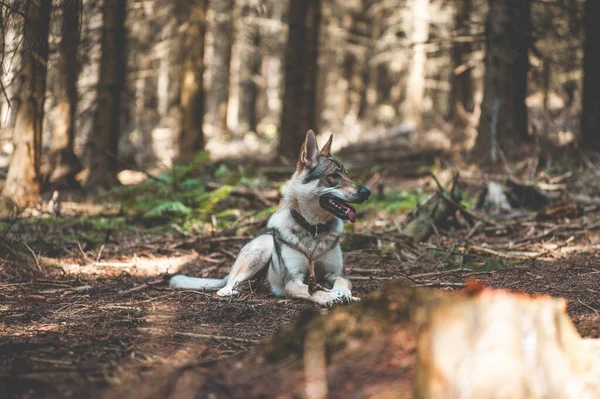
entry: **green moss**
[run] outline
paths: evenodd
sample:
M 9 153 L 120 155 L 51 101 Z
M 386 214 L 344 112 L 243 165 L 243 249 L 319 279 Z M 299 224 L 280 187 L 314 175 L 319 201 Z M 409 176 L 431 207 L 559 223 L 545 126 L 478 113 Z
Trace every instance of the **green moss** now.
M 393 193 L 378 198 L 376 197 L 368 201 L 367 205 L 367 209 L 375 209 L 380 211 L 389 212 L 407 211 L 412 209 L 419 203 L 426 199 L 425 195 L 412 191 L 407 190 Z

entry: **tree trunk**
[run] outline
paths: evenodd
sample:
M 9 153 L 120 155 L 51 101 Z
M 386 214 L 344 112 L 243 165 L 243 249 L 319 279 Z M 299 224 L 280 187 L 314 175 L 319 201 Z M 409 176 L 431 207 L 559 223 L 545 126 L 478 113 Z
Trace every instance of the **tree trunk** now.
M 529 140 L 528 129 L 527 110 L 525 102 L 527 91 L 527 76 L 529 68 L 528 52 L 531 45 L 531 0 L 491 0 L 487 22 L 484 94 L 476 144 L 473 153 L 482 162 L 489 160 L 495 162 L 498 158 L 498 151 L 502 149 L 505 153 L 514 152 L 519 143 Z
M 20 206 L 37 202 L 40 190 L 40 163 L 42 143 L 42 130 L 44 115 L 44 106 L 47 70 L 49 22 L 52 0 L 31 0 L 27 5 L 25 12 L 21 62 L 21 71 L 19 92 L 20 104 L 17 111 L 13 135 L 14 151 L 11 158 L 7 179 L 2 194 L 10 198 Z
M 316 101 L 319 45 L 319 35 L 321 19 L 321 0 L 291 0 L 289 12 L 289 29 L 285 63 L 285 76 L 283 105 L 280 129 L 280 139 L 278 149 L 278 155 L 284 157 L 291 161 L 296 158 L 308 129 L 318 131 Z
M 366 62 L 366 67 L 368 71 L 365 97 L 367 118 L 372 124 L 376 122 L 377 109 L 380 104 L 382 99 L 380 93 L 378 85 L 380 78 L 381 64 L 372 62 L 373 58 L 378 54 L 378 49 L 377 45 L 382 33 L 382 11 L 376 11 L 369 22 L 371 37 L 371 45 L 368 49 Z M 369 1 L 369 7 L 371 4 Z
M 257 108 L 257 104 L 259 92 L 259 81 L 261 80 L 262 50 L 261 46 L 262 38 L 259 24 L 256 20 L 259 15 L 252 15 L 247 17 L 248 22 L 242 44 L 241 57 L 241 67 L 240 74 L 241 78 L 239 98 L 240 104 L 238 122 L 243 125 L 245 124 L 248 131 L 256 132 L 258 121 Z
M 413 49 L 406 89 L 406 98 L 403 104 L 402 109 L 403 123 L 412 124 L 418 132 L 422 126 L 422 104 L 425 91 L 425 79 L 427 55 L 425 49 L 425 43 L 428 39 L 429 35 L 429 0 L 414 0 L 412 4 L 412 32 L 409 36 L 412 43 Z
M 469 42 L 454 42 L 451 53 L 453 72 L 451 76 L 451 87 L 449 105 L 449 112 L 448 119 L 456 124 L 465 125 L 466 123 L 465 119 L 469 114 L 473 112 L 474 104 L 474 90 L 472 78 L 472 67 L 462 67 L 468 61 L 468 57 L 472 51 L 472 44 Z M 469 25 L 472 6 L 472 0 L 461 0 L 456 3 L 455 28 L 455 35 L 460 36 L 467 36 L 471 33 Z
M 230 81 L 230 68 L 232 55 L 233 39 L 233 12 L 235 5 L 235 0 L 221 0 L 212 3 L 215 9 L 214 46 L 214 50 L 212 60 L 212 65 L 213 77 L 211 87 L 212 100 L 213 104 L 212 111 L 214 115 L 214 125 L 217 130 L 222 131 L 227 131 L 227 121 Z
M 585 4 L 584 19 L 585 38 L 584 49 L 584 59 L 583 68 L 584 72 L 583 89 L 583 97 L 581 127 L 581 138 L 582 148 L 592 149 L 596 151 L 600 151 L 600 78 L 599 74 L 600 68 L 600 49 L 598 46 L 598 38 L 600 38 L 600 3 L 596 0 L 586 0 Z
M 50 174 L 49 181 L 53 184 L 64 184 L 69 187 L 76 186 L 75 175 L 82 169 L 78 158 L 74 152 L 74 147 L 76 116 L 78 101 L 78 92 L 77 85 L 80 68 L 78 57 L 78 50 L 80 35 L 81 2 L 77 0 L 64 2 L 62 6 L 63 17 L 61 35 L 61 41 L 59 47 L 58 74 L 58 89 L 56 95 L 56 103 L 57 113 L 54 123 L 50 153 Z
M 185 29 L 183 33 L 183 65 L 181 79 L 180 103 L 182 114 L 182 122 L 179 137 L 179 162 L 190 162 L 199 151 L 204 149 L 203 121 L 204 113 L 204 88 L 203 83 L 206 22 L 206 13 L 208 5 L 208 0 L 181 0 L 179 12 L 186 16 Z
M 88 188 L 109 187 L 118 183 L 117 177 L 118 167 L 117 159 L 121 126 L 121 105 L 122 95 L 125 85 L 126 62 L 125 45 L 125 34 L 126 0 L 106 0 L 103 6 L 102 51 L 97 92 L 97 103 L 93 118 L 92 136 L 90 142 L 90 174 L 86 184 Z

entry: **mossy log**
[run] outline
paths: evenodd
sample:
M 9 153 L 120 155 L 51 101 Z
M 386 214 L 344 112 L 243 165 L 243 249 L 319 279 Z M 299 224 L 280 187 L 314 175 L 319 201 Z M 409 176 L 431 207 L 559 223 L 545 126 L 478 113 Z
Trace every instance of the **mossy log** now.
M 458 189 L 454 189 L 450 192 L 440 190 L 423 205 L 416 209 L 411 220 L 401 229 L 401 235 L 412 238 L 416 242 L 421 242 L 426 240 L 434 231 L 434 226 L 438 225 L 446 220 L 458 210 L 455 204 L 461 203 L 461 194 Z
M 167 364 L 142 380 L 134 383 L 127 381 L 104 392 L 103 398 L 172 398 L 205 397 L 284 398 L 440 398 L 600 398 L 600 343 L 596 340 L 582 340 L 567 317 L 563 300 L 485 289 L 471 296 L 443 294 L 432 290 L 409 288 L 397 282 L 351 306 L 335 308 L 324 315 L 315 310 L 303 311 L 296 321 L 250 352 L 232 359 L 213 363 L 200 362 L 176 366 Z

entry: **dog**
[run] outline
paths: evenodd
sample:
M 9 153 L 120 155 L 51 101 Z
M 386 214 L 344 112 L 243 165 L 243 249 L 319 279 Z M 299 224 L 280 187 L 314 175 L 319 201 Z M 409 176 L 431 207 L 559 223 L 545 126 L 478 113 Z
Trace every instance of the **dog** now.
M 281 206 L 269 219 L 266 232 L 256 237 L 242 248 L 227 277 L 220 279 L 197 278 L 180 275 L 173 276 L 170 281 L 171 288 L 210 291 L 217 291 L 217 295 L 223 297 L 237 295 L 239 284 L 250 279 L 263 269 L 268 268 L 267 277 L 274 295 L 311 301 L 325 307 L 340 303 L 350 303 L 355 299 L 351 292 L 352 285 L 345 271 L 339 239 L 343 229 L 343 221 L 347 220 L 354 224 L 356 220 L 356 210 L 348 203 L 359 204 L 369 199 L 370 191 L 350 180 L 343 165 L 329 154 L 333 137 L 332 135 L 320 151 L 314 132 L 308 131 L 301 149 L 295 172 L 284 188 Z M 315 278 L 319 289 L 312 293 L 309 287 L 310 276 Z

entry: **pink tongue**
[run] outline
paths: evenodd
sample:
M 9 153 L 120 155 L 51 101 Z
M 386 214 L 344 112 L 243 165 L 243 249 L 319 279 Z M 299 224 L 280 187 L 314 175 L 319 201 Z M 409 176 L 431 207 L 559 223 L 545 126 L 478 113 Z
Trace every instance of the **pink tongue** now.
M 354 211 L 352 209 L 348 208 L 346 210 L 346 214 L 347 214 L 351 223 L 355 223 L 356 219 L 356 215 Z

